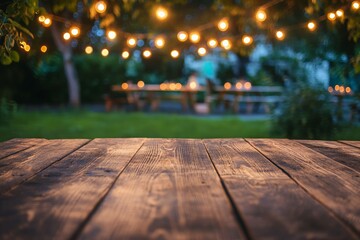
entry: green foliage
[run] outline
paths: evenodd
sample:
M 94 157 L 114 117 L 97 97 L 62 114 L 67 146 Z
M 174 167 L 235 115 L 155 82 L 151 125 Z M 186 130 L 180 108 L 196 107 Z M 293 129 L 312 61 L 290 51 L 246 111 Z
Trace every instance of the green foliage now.
M 232 81 L 233 77 L 234 79 L 234 74 L 232 66 L 230 65 L 225 64 L 221 63 L 219 66 L 217 73 L 217 78 L 220 79 L 221 83 L 222 86 L 225 82 Z
M 299 84 L 290 91 L 285 97 L 285 101 L 282 106 L 279 113 L 274 117 L 273 126 L 274 131 L 286 136 L 287 138 L 308 139 L 326 139 L 332 137 L 336 126 L 332 117 L 332 112 L 329 105 L 327 92 L 322 88 L 303 84 Z
M 9 101 L 5 98 L 1 98 L 0 103 L 0 123 L 2 124 L 7 123 L 9 122 L 11 118 L 17 110 L 17 105 L 13 102 Z

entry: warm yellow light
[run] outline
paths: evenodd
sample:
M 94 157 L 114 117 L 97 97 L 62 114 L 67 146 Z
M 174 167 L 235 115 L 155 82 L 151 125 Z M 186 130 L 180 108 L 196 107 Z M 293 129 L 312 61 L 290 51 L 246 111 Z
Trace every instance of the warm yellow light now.
M 328 92 L 331 93 L 333 92 L 333 87 L 329 86 L 328 88 Z
M 129 85 L 128 83 L 122 83 L 121 88 L 125 90 L 128 89 Z
M 107 57 L 109 54 L 109 50 L 105 48 L 103 50 L 102 48 L 101 54 L 102 56 Z
M 45 20 L 43 22 L 43 26 L 46 27 L 50 27 L 52 23 L 52 20 L 49 18 L 45 18 Z
M 41 52 L 45 53 L 47 50 L 47 46 L 46 45 L 42 45 L 40 49 Z
M 186 41 L 188 37 L 188 34 L 184 31 L 180 31 L 177 35 L 178 40 L 182 42 Z
M 232 45 L 230 41 L 231 40 L 225 39 L 221 41 L 220 44 L 224 49 L 229 50 L 230 49 Z
M 166 9 L 163 7 L 158 7 L 156 10 L 156 17 L 160 20 L 164 20 L 168 17 L 168 13 L 167 9 Z
M 130 54 L 128 51 L 123 51 L 122 54 L 122 58 L 125 59 L 129 58 Z
M 201 37 L 200 38 L 200 34 L 196 32 L 192 32 L 191 34 L 190 32 L 190 40 L 194 43 L 198 43 L 199 42 Z
M 167 84 L 165 83 L 161 83 L 160 86 L 160 90 L 166 90 L 167 88 Z
M 172 90 L 176 90 L 176 84 L 174 83 L 170 83 L 169 85 L 169 89 Z
M 179 90 L 182 88 L 182 84 L 180 83 L 176 83 L 176 89 Z
M 352 10 L 354 10 L 355 11 L 360 9 L 360 2 L 356 1 L 353 1 L 351 6 Z
M 339 93 L 344 93 L 345 91 L 345 90 L 344 86 L 340 86 L 339 91 L 341 92 Z
M 38 17 L 38 21 L 41 23 L 43 23 L 45 20 L 46 19 L 45 16 L 42 15 Z
M 339 91 L 340 87 L 339 85 L 335 85 L 335 91 Z
M 20 41 L 22 42 L 19 42 L 21 48 L 23 49 L 27 44 L 25 41 Z
M 24 47 L 24 50 L 27 52 L 29 52 L 31 48 L 29 44 L 28 46 L 27 43 Z
M 237 82 L 235 86 L 236 86 L 237 89 L 241 89 L 243 86 L 241 82 Z
M 141 81 L 138 81 L 137 85 L 139 88 L 143 88 L 145 85 L 144 81 L 140 80 Z
M 107 37 L 109 40 L 113 40 L 117 37 L 117 33 L 115 31 L 111 30 L 107 32 Z
M 261 22 L 265 21 L 267 17 L 267 15 L 265 11 L 261 9 L 259 9 L 256 13 L 256 19 Z
M 242 37 L 242 41 L 244 45 L 249 45 L 253 42 L 253 38 L 251 36 L 245 35 Z
M 69 32 L 65 32 L 63 35 L 63 39 L 65 40 L 69 40 L 71 37 L 71 36 Z
M 218 44 L 218 43 L 216 39 L 210 39 L 209 41 L 208 39 L 207 45 L 211 48 L 215 48 Z
M 224 88 L 227 90 L 231 89 L 232 86 L 230 82 L 226 82 L 224 85 Z
M 327 18 L 331 21 L 334 21 L 336 18 L 336 14 L 333 12 L 331 12 L 327 14 Z
M 229 28 L 229 24 L 227 19 L 221 19 L 223 20 L 219 21 L 218 25 L 218 29 L 221 31 L 225 31 Z
M 197 83 L 193 81 L 191 83 L 190 81 L 189 87 L 192 89 L 196 89 L 197 87 Z
M 206 55 L 207 51 L 204 47 L 200 47 L 198 50 L 198 54 L 201 56 L 202 56 Z
M 80 28 L 76 26 L 74 26 L 70 28 L 70 32 L 72 36 L 76 37 L 79 36 L 80 32 Z
M 276 32 L 276 38 L 279 40 L 283 40 L 285 37 L 285 35 L 283 31 L 280 30 Z
M 155 40 L 155 46 L 158 48 L 163 48 L 165 44 L 165 39 L 162 37 L 157 37 Z
M 247 91 L 248 90 L 251 89 L 252 85 L 250 82 L 245 82 L 244 87 Z
M 170 54 L 172 56 L 170 57 L 177 58 L 179 57 L 179 51 L 176 50 L 172 50 Z
M 315 22 L 311 21 L 307 24 L 307 26 L 310 31 L 314 31 L 316 29 L 316 25 Z
M 98 1 L 95 5 L 95 10 L 99 13 L 104 13 L 106 11 L 107 7 L 106 3 L 103 1 Z
M 127 45 L 130 47 L 135 47 L 137 43 L 137 40 L 134 38 L 129 38 L 127 41 Z
M 93 52 L 93 48 L 91 46 L 87 46 L 85 49 L 85 53 L 87 54 L 91 54 Z
M 146 50 L 143 52 L 143 56 L 146 58 L 149 58 L 151 55 L 152 54 L 150 50 Z
M 336 12 L 337 17 L 343 17 L 344 15 L 344 11 L 342 9 L 338 9 Z

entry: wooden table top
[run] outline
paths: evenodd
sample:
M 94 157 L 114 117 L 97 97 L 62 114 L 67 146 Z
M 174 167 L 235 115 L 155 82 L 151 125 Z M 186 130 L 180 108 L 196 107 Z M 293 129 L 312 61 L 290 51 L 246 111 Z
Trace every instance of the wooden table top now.
M 360 239 L 360 141 L 299 141 L 280 139 L 210 139 L 206 140 L 180 139 L 75 139 L 71 140 L 13 139 L 0 144 L 0 239 L 141 239 L 145 238 L 170 239 Z

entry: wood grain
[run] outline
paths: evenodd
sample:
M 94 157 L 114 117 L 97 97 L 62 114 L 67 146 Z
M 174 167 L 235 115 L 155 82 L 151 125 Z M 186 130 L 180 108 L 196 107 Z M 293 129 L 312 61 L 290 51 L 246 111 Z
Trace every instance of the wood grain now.
M 8 156 L 36 145 L 42 143 L 46 141 L 45 139 L 34 139 L 28 138 L 30 139 L 20 139 L 14 138 L 16 139 L 13 139 L 3 142 L 0 143 L 0 159 L 4 158 Z M 1 161 L 0 163 L 1 165 Z
M 298 142 L 330 158 L 351 168 L 356 171 L 360 172 L 360 149 L 341 143 L 333 141 L 306 140 L 299 140 Z
M 311 195 L 342 219 L 360 235 L 360 177 L 358 172 L 323 155 L 294 141 L 287 140 L 261 139 L 248 139 L 249 142 L 274 163 L 285 171 L 301 186 Z
M 47 167 L 80 147 L 90 140 L 80 140 L 76 139 L 74 140 L 48 140 L 44 143 L 40 143 L 40 144 L 2 159 L 0 167 L 0 194 L 6 191 L 27 179 L 33 176 Z
M 335 218 L 332 213 L 316 201 L 283 172 L 242 139 L 212 139 L 203 141 L 215 166 L 224 182 L 226 187 L 249 231 L 253 239 L 356 239 L 356 236 L 342 223 Z
M 17 188 L 13 189 L 0 197 L 0 235 L 2 239 L 67 239 L 71 238 L 79 227 L 85 220 L 96 206 L 112 185 L 114 181 L 139 148 L 143 142 L 143 139 L 95 139 L 80 149 L 52 165 L 28 181 L 25 182 Z M 37 159 L 33 159 L 33 163 L 40 159 L 41 155 Z
M 350 145 L 355 147 L 360 148 L 360 141 L 340 141 L 338 142 L 342 142 L 342 143 Z
M 180 139 L 176 140 L 150 139 L 142 147 L 121 175 L 97 211 L 86 226 L 81 234 L 79 239 L 194 239 L 245 239 L 238 224 L 220 181 L 201 141 Z

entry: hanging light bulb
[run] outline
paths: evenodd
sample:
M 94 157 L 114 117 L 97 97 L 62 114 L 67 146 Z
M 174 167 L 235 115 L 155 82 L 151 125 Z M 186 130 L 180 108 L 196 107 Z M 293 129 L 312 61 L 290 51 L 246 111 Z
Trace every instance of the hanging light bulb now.
M 276 32 L 276 38 L 279 40 L 283 40 L 285 37 L 285 33 L 283 31 L 279 30 Z
M 137 86 L 140 88 L 143 88 L 145 85 L 144 81 L 140 80 L 137 82 Z
M 207 44 L 210 48 L 214 48 L 217 47 L 218 43 L 216 39 L 212 39 L 208 40 Z
M 245 35 L 242 37 L 242 41 L 244 45 L 249 45 L 253 42 L 253 38 L 251 36 Z
M 188 34 L 184 31 L 180 31 L 177 35 L 178 40 L 182 42 L 186 41 L 188 37 Z
M 342 9 L 338 9 L 336 12 L 336 16 L 341 18 L 342 17 L 344 16 L 344 11 Z
M 104 13 L 106 11 L 107 7 L 106 3 L 103 1 L 98 1 L 97 3 L 96 1 L 95 8 L 96 12 L 100 13 Z
M 27 52 L 29 52 L 31 50 L 31 46 L 27 44 L 24 46 L 24 50 Z
M 207 51 L 204 47 L 200 47 L 198 50 L 198 54 L 201 56 L 202 56 L 206 55 Z
M 331 21 L 334 21 L 336 18 L 336 14 L 333 12 L 331 12 L 327 14 L 327 18 Z
M 41 52 L 43 53 L 47 52 L 47 48 L 48 49 L 46 45 L 42 45 L 40 49 Z
M 266 12 L 262 9 L 260 9 L 256 12 L 256 16 L 255 14 L 257 21 L 262 22 L 264 22 L 266 20 L 267 16 Z
M 45 21 L 46 17 L 42 15 L 38 17 L 38 21 L 41 23 L 43 23 Z
M 168 17 L 168 13 L 167 9 L 166 9 L 163 7 L 158 7 L 156 10 L 156 17 L 160 20 L 164 20 Z
M 190 40 L 194 43 L 198 43 L 200 40 L 200 34 L 197 32 L 194 32 L 190 33 Z
M 158 48 L 163 48 L 165 44 L 165 39 L 162 37 L 157 37 L 155 40 L 155 46 Z
M 351 5 L 351 9 L 355 11 L 360 9 L 360 2 L 358 1 L 353 1 Z
M 111 30 L 110 29 L 107 33 L 107 37 L 109 40 L 113 40 L 117 37 L 117 33 L 115 31 Z
M 44 19 L 43 24 L 44 27 L 50 27 L 52 23 L 52 20 L 51 19 L 47 17 L 47 18 Z
M 87 46 L 85 49 L 85 53 L 87 54 L 91 54 L 93 52 L 93 48 L 91 46 Z
M 131 54 L 127 51 L 123 51 L 122 54 L 121 53 L 123 59 L 128 59 L 130 55 Z
M 172 58 L 178 58 L 179 56 L 179 51 L 175 50 L 172 50 L 170 54 Z
M 229 28 L 229 24 L 227 19 L 223 19 L 219 21 L 218 25 L 218 29 L 221 31 L 225 31 Z
M 63 35 L 63 39 L 65 40 L 69 40 L 71 37 L 71 36 L 69 32 L 65 32 Z
M 225 39 L 221 41 L 220 44 L 224 49 L 229 50 L 230 49 L 232 45 L 230 41 L 231 40 Z
M 314 31 L 316 28 L 316 23 L 312 21 L 310 21 L 307 25 L 307 26 L 310 31 Z
M 127 45 L 130 47 L 135 47 L 137 43 L 137 40 L 134 38 L 132 37 L 127 40 Z
M 103 50 L 102 48 L 101 54 L 102 56 L 107 57 L 109 54 L 109 50 L 105 48 Z
M 146 58 L 149 58 L 152 54 L 150 50 L 146 50 L 143 52 L 143 56 Z
M 75 37 L 79 36 L 80 34 L 80 28 L 76 26 L 72 26 L 70 29 L 70 34 Z

